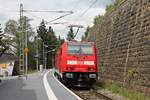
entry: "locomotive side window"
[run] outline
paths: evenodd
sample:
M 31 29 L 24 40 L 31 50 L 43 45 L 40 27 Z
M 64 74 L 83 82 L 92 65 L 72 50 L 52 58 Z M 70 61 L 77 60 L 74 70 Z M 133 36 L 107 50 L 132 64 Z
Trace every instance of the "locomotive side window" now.
M 69 44 L 68 47 L 68 54 L 80 54 L 78 53 L 91 55 L 93 54 L 93 47 L 90 45 L 75 45 Z

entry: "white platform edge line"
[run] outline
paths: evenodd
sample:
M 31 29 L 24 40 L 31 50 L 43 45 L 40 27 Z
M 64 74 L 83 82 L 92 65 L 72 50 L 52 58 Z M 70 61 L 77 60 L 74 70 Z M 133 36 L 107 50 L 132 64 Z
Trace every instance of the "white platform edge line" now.
M 59 81 L 54 75 L 53 73 L 54 80 L 55 79 L 60 85 L 64 86 L 62 87 L 64 88 L 74 96 L 79 100 L 84 100 L 82 99 L 77 95 L 70 90 Z
M 50 87 L 50 85 L 49 85 L 47 80 L 47 76 L 50 71 L 49 71 L 45 73 L 43 79 L 43 81 L 45 89 L 46 92 L 49 100 L 59 100 L 57 98 Z

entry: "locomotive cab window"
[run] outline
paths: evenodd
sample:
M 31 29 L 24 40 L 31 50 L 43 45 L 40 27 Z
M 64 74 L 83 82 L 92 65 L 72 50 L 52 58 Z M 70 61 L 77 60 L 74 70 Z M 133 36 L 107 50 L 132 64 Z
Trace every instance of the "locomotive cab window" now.
M 68 47 L 68 52 L 67 50 L 68 54 L 83 54 L 92 55 L 93 53 L 93 46 L 89 45 L 77 45 L 69 44 Z
M 91 45 L 82 45 L 81 47 L 82 51 L 81 49 L 82 53 L 83 54 L 88 54 L 92 55 L 93 53 L 93 49 Z
M 80 46 L 78 45 L 69 45 L 68 48 L 68 54 L 78 54 L 80 50 Z

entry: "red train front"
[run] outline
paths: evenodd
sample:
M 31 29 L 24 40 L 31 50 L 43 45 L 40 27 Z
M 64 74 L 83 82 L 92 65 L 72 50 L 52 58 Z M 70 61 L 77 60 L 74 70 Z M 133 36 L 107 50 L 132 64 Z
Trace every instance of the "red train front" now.
M 93 82 L 94 84 L 97 78 L 97 65 L 96 52 L 96 48 L 94 43 L 92 42 L 82 42 L 70 41 L 68 42 L 64 42 L 60 49 L 59 48 L 56 52 L 55 59 L 55 65 L 56 69 L 55 74 L 65 83 L 73 86 L 82 87 L 92 86 Z

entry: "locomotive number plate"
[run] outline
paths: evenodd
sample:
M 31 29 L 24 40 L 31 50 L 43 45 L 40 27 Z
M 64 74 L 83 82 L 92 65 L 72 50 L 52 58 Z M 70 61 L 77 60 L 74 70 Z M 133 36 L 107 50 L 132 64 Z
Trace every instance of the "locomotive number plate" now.
M 79 66 L 80 65 L 83 65 L 85 63 L 82 61 L 78 61 Z

